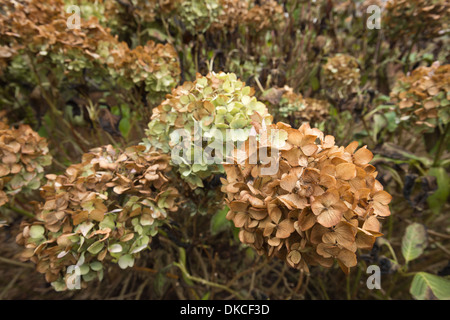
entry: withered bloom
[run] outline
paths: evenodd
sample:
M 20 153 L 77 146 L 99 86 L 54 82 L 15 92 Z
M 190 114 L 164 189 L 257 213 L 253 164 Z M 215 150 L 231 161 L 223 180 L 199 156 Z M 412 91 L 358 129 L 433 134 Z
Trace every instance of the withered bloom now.
M 390 215 L 389 205 L 391 197 L 376 179 L 377 173 L 375 167 L 369 164 L 374 155 L 364 146 L 358 149 L 358 143 L 354 142 L 345 147 L 336 146 L 333 136 L 325 135 L 319 130 L 304 124 L 297 130 L 281 122 L 259 131 L 259 139 L 252 149 L 250 140 L 245 147 L 246 159 L 234 158 L 234 164 L 225 165 L 227 178 L 222 180 L 223 184 L 222 191 L 226 193 L 230 210 L 227 216 L 240 230 L 240 240 L 256 249 L 258 253 L 285 259 L 290 266 L 307 271 L 309 265 L 321 265 L 329 268 L 336 259 L 345 272 L 357 264 L 355 251 L 359 248 L 371 249 L 376 237 L 380 236 L 380 219 Z M 265 176 L 261 170 L 269 164 L 262 164 L 261 152 L 266 154 L 278 162 L 278 171 Z
M 404 76 L 399 79 L 392 90 L 390 95 L 393 101 L 397 106 L 396 111 L 401 117 L 401 121 L 414 122 L 418 127 L 425 128 L 435 128 L 439 121 L 444 121 L 450 117 L 450 64 L 442 65 L 437 62 L 428 67 L 422 66 L 412 71 L 410 75 Z
M 38 135 L 30 126 L 22 124 L 16 128 L 8 126 L 5 120 L 0 113 L 0 206 L 4 205 L 16 194 L 22 192 L 28 192 L 39 188 L 44 174 L 44 167 L 51 164 L 52 158 L 49 152 L 46 139 Z
M 158 232 L 158 228 L 169 212 L 177 209 L 176 199 L 178 195 L 177 190 L 170 186 L 168 174 L 171 170 L 168 156 L 142 146 L 129 147 L 122 153 L 110 146 L 105 146 L 84 154 L 81 163 L 72 165 L 61 175 L 47 175 L 48 183 L 42 187 L 41 194 L 45 201 L 36 205 L 37 221 L 31 223 L 23 221 L 20 232 L 15 241 L 26 248 L 21 255 L 23 260 L 30 260 L 36 263 L 38 271 L 45 274 L 46 280 L 52 283 L 56 290 L 75 289 L 91 280 L 103 277 L 103 265 L 109 261 L 116 262 L 123 269 L 133 265 L 140 252 L 148 247 L 152 238 Z M 83 282 L 78 281 L 81 274 Z
M 449 21 L 448 17 L 450 10 L 450 4 L 446 1 L 420 0 L 388 0 L 385 4 L 382 23 L 387 35 L 392 41 L 413 39 L 414 37 L 418 37 L 429 40 L 444 34 L 449 27 Z
M 358 62 L 355 57 L 345 54 L 337 54 L 329 58 L 323 67 L 324 79 L 324 84 L 326 88 L 330 89 L 333 94 L 337 94 L 342 99 L 358 89 L 360 82 L 360 70 Z
M 299 127 L 302 123 L 307 122 L 313 126 L 319 124 L 328 118 L 329 114 L 329 103 L 324 100 L 320 100 L 313 98 L 305 98 L 299 93 L 295 93 L 292 88 L 285 86 L 283 89 L 284 92 L 281 96 L 278 106 L 273 108 L 282 118 L 289 121 L 280 120 L 283 122 L 287 122 L 294 127 Z

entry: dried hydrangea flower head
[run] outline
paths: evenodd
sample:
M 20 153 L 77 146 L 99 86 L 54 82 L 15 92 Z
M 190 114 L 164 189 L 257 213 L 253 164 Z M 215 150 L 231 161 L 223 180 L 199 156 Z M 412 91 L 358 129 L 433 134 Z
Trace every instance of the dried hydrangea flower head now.
M 211 27 L 211 31 L 226 30 L 232 32 L 241 26 L 248 27 L 250 30 L 258 32 L 277 26 L 283 22 L 284 13 L 283 6 L 272 0 L 257 1 L 251 0 L 220 0 L 221 10 L 219 15 Z
M 271 27 L 280 25 L 284 20 L 284 11 L 283 6 L 274 0 L 265 0 L 260 2 L 260 5 L 255 5 L 249 9 L 248 13 L 244 16 L 244 23 L 249 26 L 250 30 L 255 30 L 258 32 L 267 29 Z
M 287 122 L 294 127 L 299 127 L 304 122 L 308 122 L 312 126 L 316 126 L 325 120 L 326 120 L 329 114 L 329 105 L 327 101 L 320 100 L 312 98 L 305 98 L 299 93 L 293 92 L 293 89 L 289 87 L 285 87 L 285 91 L 281 97 L 277 111 L 282 118 L 281 122 Z M 285 119 L 289 121 L 284 121 Z
M 216 20 L 218 16 L 220 11 L 220 7 L 219 0 L 184 0 L 179 3 L 174 12 L 173 12 L 176 16 L 181 22 L 185 29 L 192 34 L 202 33 L 209 29 L 212 23 Z
M 343 98 L 354 92 L 358 89 L 360 82 L 360 69 L 357 60 L 352 56 L 345 54 L 337 54 L 329 58 L 323 68 L 325 87 L 338 94 L 339 98 Z
M 171 170 L 168 156 L 141 146 L 128 147 L 123 153 L 110 146 L 95 149 L 84 155 L 81 163 L 72 165 L 61 175 L 47 175 L 48 183 L 42 187 L 41 195 L 45 200 L 37 205 L 37 221 L 30 223 L 23 221 L 20 232 L 15 241 L 26 248 L 21 256 L 23 260 L 30 260 L 36 263 L 38 271 L 45 274 L 46 280 L 52 283 L 56 290 L 75 289 L 96 278 L 102 279 L 104 264 L 110 261 L 118 263 L 122 269 L 132 266 L 141 251 L 147 248 L 169 212 L 177 209 L 176 199 L 178 195 L 177 190 L 170 186 L 168 174 Z
M 101 59 L 108 67 L 108 72 L 121 88 L 130 89 L 134 86 L 139 86 L 143 85 L 147 93 L 147 101 L 155 106 L 178 82 L 181 71 L 176 52 L 173 46 L 169 44 L 162 44 L 149 41 L 144 45 L 130 49 L 126 43 L 122 42 L 107 42 L 103 41 L 98 44 L 97 51 Z
M 440 65 L 439 62 L 435 62 L 429 67 L 422 66 L 412 71 L 410 75 L 404 76 L 399 79 L 392 90 L 390 95 L 393 101 L 399 107 L 395 109 L 401 117 L 401 121 L 413 122 L 422 129 L 433 128 L 441 121 L 445 124 L 449 122 L 450 114 L 450 64 Z
M 190 155 L 183 154 L 185 158 L 181 159 L 172 152 L 172 161 L 184 180 L 194 188 L 203 186 L 203 179 L 209 178 L 216 173 L 223 173 L 222 163 L 225 159 L 225 142 L 234 142 L 247 140 L 252 124 L 252 115 L 259 114 L 267 122 L 271 122 L 271 117 L 267 112 L 266 106 L 254 97 L 254 89 L 247 86 L 232 73 L 221 73 L 211 73 L 206 76 L 198 74 L 196 80 L 192 82 L 186 82 L 182 85 L 174 89 L 158 107 L 154 108 L 151 120 L 146 131 L 148 137 L 144 143 L 160 148 L 165 152 L 175 151 L 175 147 L 190 151 Z M 215 148 L 215 153 L 209 160 L 202 156 L 208 148 Z M 201 153 L 200 157 L 195 158 L 197 147 Z M 207 140 L 208 146 L 204 145 Z
M 49 152 L 46 139 L 38 135 L 30 126 L 22 124 L 16 128 L 8 126 L 5 119 L 0 113 L 0 207 L 8 202 L 15 194 L 23 192 L 28 192 L 39 188 L 44 174 L 44 167 L 51 164 L 52 158 Z
M 383 27 L 386 31 L 386 35 L 393 41 L 402 40 L 408 41 L 414 37 L 418 37 L 429 40 L 445 34 L 445 30 L 448 30 L 449 26 L 450 3 L 447 1 L 423 0 L 388 0 L 385 4 L 382 20 Z
M 280 122 L 258 132 L 259 136 L 253 147 L 250 138 L 245 147 L 246 158 L 235 157 L 235 163 L 225 165 L 226 179 L 222 179 L 223 184 L 222 191 L 227 194 L 227 200 L 230 210 L 226 216 L 240 229 L 239 237 L 242 242 L 254 248 L 260 255 L 275 256 L 284 259 L 290 266 L 307 271 L 309 265 L 320 265 L 329 268 L 336 259 L 345 272 L 357 264 L 356 249 L 370 249 L 373 245 L 376 237 L 380 235 L 380 219 L 390 215 L 389 205 L 391 197 L 376 179 L 377 173 L 375 167 L 369 164 L 374 155 L 365 147 L 358 149 L 358 143 L 354 142 L 346 147 L 336 147 L 334 137 L 329 135 L 325 136 L 321 131 L 304 124 L 297 130 L 286 124 Z M 261 154 L 265 154 L 278 164 L 277 170 L 269 174 L 262 172 L 269 164 L 262 161 Z M 258 161 L 250 161 L 255 155 Z
M 216 32 L 216 31 L 225 30 L 232 32 L 236 30 L 239 26 L 243 24 L 245 17 L 248 13 L 249 4 L 250 0 L 220 0 L 220 4 L 221 8 L 220 13 L 217 18 L 212 24 L 210 30 Z

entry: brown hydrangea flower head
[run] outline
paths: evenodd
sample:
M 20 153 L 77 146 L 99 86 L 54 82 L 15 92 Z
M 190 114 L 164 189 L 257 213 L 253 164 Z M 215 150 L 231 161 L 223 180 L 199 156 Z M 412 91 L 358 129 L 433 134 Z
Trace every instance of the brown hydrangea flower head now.
M 212 25 L 212 30 L 217 30 L 224 29 L 230 31 L 234 31 L 237 27 L 242 26 L 248 27 L 251 30 L 258 32 L 277 26 L 283 22 L 283 17 L 284 11 L 282 5 L 272 0 L 265 0 L 257 2 L 253 0 L 221 0 L 220 3 L 221 7 L 221 11 L 217 19 Z
M 148 41 L 145 45 L 130 49 L 126 43 L 122 42 L 100 42 L 98 46 L 99 57 L 103 60 L 108 67 L 108 72 L 120 87 L 127 89 L 143 84 L 148 95 L 146 99 L 154 105 L 162 99 L 178 82 L 181 71 L 176 52 L 172 45 L 156 43 L 152 41 Z
M 6 119 L 0 116 L 0 206 L 4 205 L 15 195 L 21 192 L 25 193 L 39 188 L 44 174 L 44 167 L 50 165 L 52 160 L 47 144 L 47 140 L 42 137 L 29 126 L 24 124 L 19 125 L 17 128 L 7 126 Z
M 323 68 L 325 87 L 338 94 L 340 98 L 342 98 L 355 91 L 356 91 L 360 83 L 360 69 L 356 58 L 346 54 L 336 54 L 328 59 Z
M 282 120 L 283 122 L 287 122 L 294 127 L 299 127 L 304 122 L 310 123 L 310 125 L 315 126 L 326 120 L 329 114 L 329 105 L 327 101 L 320 100 L 312 98 L 305 98 L 299 93 L 295 93 L 291 87 L 285 87 L 285 91 L 281 97 L 277 111 L 283 119 L 289 120 L 287 121 Z
M 104 265 L 109 262 L 115 262 L 123 269 L 131 267 L 141 251 L 147 248 L 169 212 L 177 209 L 176 199 L 178 195 L 177 189 L 171 187 L 168 175 L 171 170 L 168 156 L 142 146 L 128 147 L 123 153 L 110 146 L 95 149 L 83 156 L 81 163 L 72 165 L 61 175 L 47 174 L 48 183 L 40 189 L 44 201 L 36 205 L 36 222 L 23 222 L 16 241 L 25 248 L 21 256 L 23 260 L 30 260 L 35 263 L 39 272 L 44 273 L 47 281 L 52 283 L 56 290 L 77 289 L 96 278 L 102 279 Z
M 203 186 L 203 179 L 207 179 L 218 173 L 223 173 L 222 161 L 226 158 L 224 148 L 220 150 L 228 140 L 234 143 L 247 140 L 252 124 L 252 115 L 257 114 L 261 115 L 264 121 L 271 121 L 271 117 L 268 113 L 265 105 L 254 97 L 254 90 L 238 79 L 234 73 L 221 73 L 211 73 L 205 76 L 198 74 L 196 80 L 192 82 L 186 82 L 182 85 L 174 89 L 158 107 L 153 109 L 152 117 L 148 126 L 146 143 L 167 152 L 174 150 L 182 145 L 184 150 L 191 150 L 190 157 L 184 154 L 184 160 L 172 154 L 172 161 L 183 179 L 194 188 Z M 216 152 L 210 162 L 202 156 L 196 162 L 195 156 L 197 143 L 202 152 L 210 148 L 215 148 Z M 187 137 L 182 137 L 182 133 L 186 133 Z M 208 145 L 203 145 L 206 140 Z
M 449 122 L 450 116 L 450 64 L 442 65 L 437 62 L 428 67 L 422 66 L 412 71 L 411 74 L 401 77 L 396 83 L 390 94 L 392 100 L 397 106 L 396 111 L 401 116 L 400 119 L 409 123 L 413 123 L 420 128 L 434 128 L 441 121 L 445 124 Z
M 245 147 L 245 157 L 235 157 L 235 163 L 225 165 L 226 179 L 222 179 L 223 184 L 222 191 L 227 194 L 227 202 L 230 209 L 226 217 L 240 229 L 239 236 L 241 242 L 254 248 L 260 255 L 275 256 L 285 260 L 291 267 L 307 271 L 310 265 L 332 266 L 335 260 L 345 272 L 357 264 L 356 249 L 370 249 L 380 234 L 380 220 L 390 215 L 389 205 L 391 197 L 376 179 L 377 173 L 375 167 L 369 164 L 373 155 L 365 146 L 358 149 L 358 142 L 353 142 L 345 147 L 335 145 L 335 138 L 305 124 L 297 130 L 281 122 L 275 125 L 270 125 L 264 130 L 259 130 L 253 144 L 250 140 Z M 262 171 L 272 165 L 265 159 L 260 156 L 265 154 L 279 166 L 275 173 L 266 174 Z
M 211 25 L 217 18 L 219 14 L 220 10 L 220 5 L 219 0 L 185 0 L 180 2 L 176 8 L 173 13 L 181 22 L 184 28 L 192 34 L 202 33 L 209 29 Z
M 220 3 L 221 9 L 220 13 L 217 18 L 217 20 L 212 23 L 211 28 L 212 31 L 226 30 L 232 32 L 236 30 L 240 25 L 242 25 L 245 18 L 248 13 L 249 3 L 251 1 L 245 0 L 221 0 Z
M 450 22 L 449 18 L 450 10 L 450 5 L 448 1 L 422 0 L 390 0 L 385 3 L 385 7 L 382 16 L 382 23 L 383 27 L 386 31 L 387 36 L 392 40 L 409 40 L 417 36 L 418 37 L 429 40 L 442 35 L 448 30 Z

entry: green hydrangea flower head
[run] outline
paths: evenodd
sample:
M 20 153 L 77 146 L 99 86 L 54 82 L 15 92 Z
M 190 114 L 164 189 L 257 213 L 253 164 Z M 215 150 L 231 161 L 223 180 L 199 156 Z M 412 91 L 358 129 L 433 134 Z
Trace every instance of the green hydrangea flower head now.
M 269 124 L 272 120 L 265 104 L 257 100 L 254 96 L 254 90 L 238 79 L 234 73 L 216 73 L 212 72 L 205 76 L 198 74 L 194 82 L 186 82 L 173 90 L 159 106 L 154 109 L 151 121 L 146 132 L 148 139 L 144 139 L 144 143 L 163 150 L 172 154 L 172 165 L 177 168 L 183 179 L 190 184 L 192 188 L 203 187 L 203 180 L 209 178 L 214 174 L 224 172 L 222 164 L 226 157 L 227 144 L 236 145 L 247 140 L 254 122 L 259 121 Z M 187 152 L 179 157 L 177 153 L 180 147 Z M 205 156 L 206 152 L 210 157 Z M 203 156 L 198 156 L 199 152 Z

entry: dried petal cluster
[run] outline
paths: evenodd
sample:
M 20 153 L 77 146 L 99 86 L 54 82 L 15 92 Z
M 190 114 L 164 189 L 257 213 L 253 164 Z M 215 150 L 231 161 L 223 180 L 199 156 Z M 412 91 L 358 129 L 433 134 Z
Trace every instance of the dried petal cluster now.
M 51 164 L 52 158 L 49 152 L 46 139 L 42 137 L 29 126 L 22 124 L 16 128 L 7 126 L 6 119 L 0 116 L 0 207 L 8 202 L 12 197 L 18 193 L 25 193 L 29 191 L 38 189 L 41 184 L 41 180 L 44 175 L 44 167 Z
M 190 159 L 177 161 L 176 167 L 182 178 L 194 188 L 203 186 L 202 179 L 206 179 L 215 173 L 223 173 L 221 162 L 226 159 L 224 153 L 214 155 L 219 161 L 209 164 L 205 158 L 195 159 L 195 147 L 198 143 L 203 153 L 206 147 L 214 148 L 215 144 L 219 149 L 227 141 L 235 142 L 247 140 L 251 126 L 252 115 L 257 114 L 270 121 L 266 106 L 254 97 L 254 89 L 247 86 L 232 73 L 222 73 L 211 73 L 206 76 L 198 74 L 195 82 L 186 82 L 173 90 L 159 106 L 153 109 L 151 121 L 146 132 L 149 144 L 168 152 L 182 141 L 185 150 L 192 150 Z M 227 133 L 227 129 L 244 129 L 244 130 Z M 188 139 L 180 137 L 183 132 L 187 133 Z M 216 139 L 219 133 L 222 140 Z M 207 142 L 209 146 L 205 146 L 203 142 Z
M 180 19 L 183 25 L 186 30 L 193 34 L 202 33 L 209 29 L 212 23 L 216 20 L 218 16 L 220 11 L 220 7 L 219 0 L 185 0 L 181 1 L 173 13 Z
M 61 175 L 47 174 L 48 183 L 42 187 L 41 195 L 45 200 L 37 205 L 37 221 L 32 223 L 22 222 L 21 232 L 15 240 L 26 248 L 22 254 L 22 260 L 30 260 L 37 264 L 37 270 L 45 275 L 47 281 L 52 283 L 56 290 L 76 289 L 78 285 L 103 276 L 104 264 L 109 261 L 116 262 L 124 269 L 133 265 L 135 257 L 143 250 L 147 248 L 152 238 L 158 231 L 158 227 L 164 220 L 169 212 L 177 209 L 176 199 L 179 193 L 171 186 L 168 176 L 170 169 L 168 156 L 142 146 L 128 147 L 123 153 L 110 146 L 95 149 L 84 155 L 81 163 L 72 165 Z
M 233 31 L 240 26 L 244 26 L 257 32 L 267 29 L 275 25 L 280 24 L 283 20 L 283 15 L 284 11 L 282 6 L 275 1 L 271 0 L 262 1 L 244 0 L 221 0 L 220 3 L 221 7 L 221 11 L 219 15 L 212 25 L 211 27 L 211 31 L 224 29 L 229 31 Z
M 299 93 L 293 92 L 292 88 L 285 87 L 285 92 L 281 97 L 277 111 L 283 119 L 287 119 L 289 124 L 294 127 L 299 127 L 303 122 L 307 122 L 313 126 L 317 125 L 327 119 L 329 114 L 329 104 L 327 101 L 310 98 L 305 98 Z
M 223 185 L 222 189 L 227 195 L 227 200 L 230 210 L 227 216 L 240 229 L 239 236 L 241 241 L 256 249 L 259 254 L 264 254 L 270 257 L 276 256 L 285 260 L 292 267 L 308 271 L 308 265 L 320 265 L 329 268 L 336 259 L 345 272 L 357 264 L 356 249 L 371 249 L 380 229 L 380 219 L 390 215 L 389 205 L 391 197 L 376 179 L 377 173 L 375 167 L 369 164 L 373 155 L 366 147 L 358 148 L 358 143 L 354 142 L 345 147 L 335 146 L 334 136 L 325 136 L 319 129 L 313 129 L 307 124 L 303 124 L 298 130 L 280 122 L 261 131 L 253 149 L 250 142 L 245 146 L 246 157 L 244 162 L 235 157 L 235 163 L 225 165 L 227 179 L 222 179 Z M 266 154 L 279 165 L 275 174 L 263 175 L 263 170 L 271 165 L 260 158 L 260 154 Z M 250 161 L 255 155 L 258 161 Z
M 382 23 L 389 38 L 395 41 L 401 39 L 408 40 L 414 37 L 418 36 L 428 40 L 444 34 L 449 27 L 450 4 L 446 1 L 424 0 L 388 0 L 385 4 Z
M 283 21 L 284 15 L 284 11 L 283 6 L 274 0 L 267 0 L 263 1 L 262 0 L 260 5 L 255 5 L 249 9 L 248 14 L 245 16 L 244 21 L 252 30 L 261 31 L 275 25 L 280 25 Z
M 325 80 L 325 86 L 330 89 L 337 92 L 341 95 L 346 95 L 350 93 L 355 91 L 358 87 L 360 83 L 360 72 L 359 65 L 356 59 L 350 55 L 344 54 L 338 54 L 329 58 L 326 63 L 323 67 L 323 71 Z
M 450 64 L 442 65 L 435 63 L 428 67 L 422 66 L 412 71 L 410 75 L 404 76 L 399 79 L 392 90 L 390 95 L 393 101 L 399 107 L 395 109 L 401 116 L 401 120 L 414 122 L 418 126 L 433 128 L 441 121 L 445 124 L 448 123 L 450 116 Z
M 109 74 L 115 79 L 120 86 L 126 89 L 130 88 L 134 85 L 144 84 L 146 92 L 149 92 L 148 100 L 153 103 L 157 103 L 178 83 L 180 71 L 176 50 L 169 44 L 158 44 L 152 41 L 148 41 L 146 45 L 137 47 L 131 50 L 125 42 L 100 42 L 98 49 L 99 56 L 104 60 L 108 67 Z

